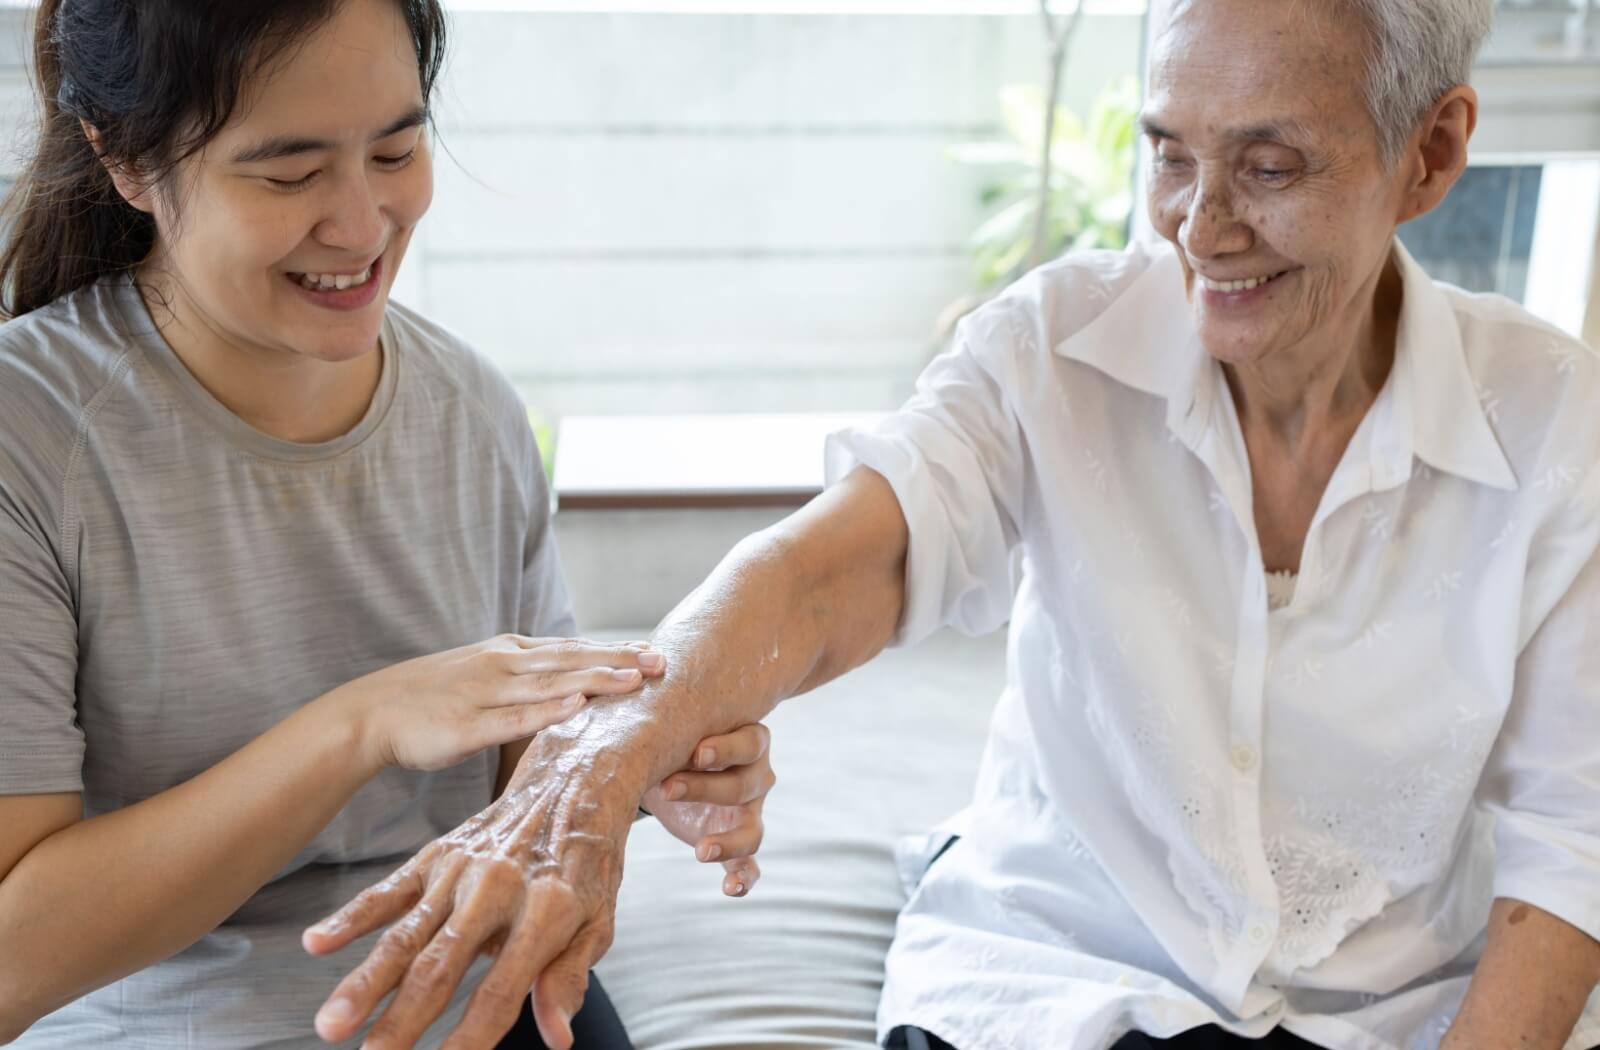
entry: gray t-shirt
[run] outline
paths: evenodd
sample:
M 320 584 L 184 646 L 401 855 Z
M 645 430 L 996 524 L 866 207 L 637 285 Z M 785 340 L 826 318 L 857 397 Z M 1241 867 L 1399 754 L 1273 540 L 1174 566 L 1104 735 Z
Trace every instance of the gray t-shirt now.
M 380 387 L 364 419 L 344 437 L 311 446 L 278 441 L 242 423 L 199 384 L 158 335 L 134 287 L 123 278 L 106 280 L 0 327 L 0 795 L 82 791 L 89 818 L 147 799 L 211 767 L 318 695 L 372 670 L 509 631 L 540 636 L 570 635 L 573 625 L 550 528 L 547 486 L 524 408 L 504 377 L 458 339 L 396 304 L 387 312 Z M 496 759 L 490 751 L 440 774 L 388 770 L 363 788 L 308 847 L 217 930 L 175 957 L 98 991 L 35 1024 L 20 1047 L 318 1047 L 313 1012 L 371 942 L 319 961 L 300 949 L 299 932 L 490 802 Z M 426 1041 L 436 1043 L 465 1004 L 464 991 Z

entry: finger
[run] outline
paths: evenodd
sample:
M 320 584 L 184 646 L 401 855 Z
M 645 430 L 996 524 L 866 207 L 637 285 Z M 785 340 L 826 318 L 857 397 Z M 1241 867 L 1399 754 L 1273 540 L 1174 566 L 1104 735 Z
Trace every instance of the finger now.
M 740 806 L 763 797 L 769 793 L 777 780 L 769 764 L 761 763 L 756 765 L 740 766 L 720 772 L 708 773 L 681 772 L 672 774 L 661 784 L 663 795 L 668 801 L 704 803 L 726 806 Z
M 770 732 L 764 725 L 753 723 L 741 727 L 730 733 L 707 738 L 698 744 L 691 760 L 691 768 L 700 771 L 720 771 L 731 767 L 755 764 L 767 754 L 770 744 Z
M 546 702 L 560 700 L 580 693 L 591 697 L 624 695 L 635 692 L 643 685 L 644 679 L 640 672 L 633 668 L 590 667 L 579 671 L 543 671 L 505 677 L 498 687 L 481 701 L 485 707 L 494 707 Z
M 696 857 L 702 862 L 725 861 L 754 855 L 759 849 L 764 837 L 764 825 L 759 812 L 742 816 L 739 824 L 729 831 L 703 837 L 695 846 Z
M 761 874 L 758 862 L 752 856 L 740 859 L 724 862 L 725 873 L 722 890 L 725 895 L 731 897 L 742 897 L 748 895 L 753 889 Z
M 381 1001 L 403 977 L 415 958 L 433 939 L 447 914 L 455 882 L 453 873 L 434 882 L 418 905 L 386 931 L 361 965 L 342 980 L 316 1015 L 315 1025 L 318 1035 L 326 1041 L 336 1042 L 351 1038 Z
M 540 1035 L 553 1050 L 567 1050 L 572 1047 L 571 1019 L 581 1010 L 587 992 L 589 971 L 609 945 L 609 934 L 584 934 L 542 971 L 536 982 L 533 993 L 533 1013 Z
M 532 916 L 540 913 L 539 907 L 531 907 L 502 946 L 498 957 L 473 993 L 461 1021 L 443 1045 L 442 1050 L 466 1050 L 495 1045 L 514 1024 L 540 973 L 569 942 L 577 928 L 577 918 L 571 907 L 563 907 L 547 924 Z M 551 1042 L 552 1048 L 562 1044 Z
M 370 1050 L 411 1047 L 446 1008 L 467 971 L 495 932 L 492 924 L 471 910 L 452 914 L 428 945 L 415 957 L 394 997 L 367 1036 L 364 1046 Z
M 395 920 L 415 906 L 423 898 L 424 888 L 418 863 L 425 854 L 420 854 L 385 880 L 365 890 L 338 911 L 303 932 L 302 945 L 308 953 L 319 956 L 333 953 L 370 932 Z
M 557 671 L 576 671 L 595 667 L 639 670 L 643 674 L 654 677 L 664 673 L 666 662 L 664 653 L 648 648 L 640 648 L 627 644 L 600 644 L 579 640 L 567 640 L 530 649 L 521 654 L 517 664 L 522 673 Z
M 475 751 L 533 737 L 548 727 L 564 722 L 583 709 L 588 699 L 581 692 L 559 700 L 551 700 L 512 706 L 493 707 L 479 710 L 476 714 L 476 719 L 467 731 L 463 749 Z

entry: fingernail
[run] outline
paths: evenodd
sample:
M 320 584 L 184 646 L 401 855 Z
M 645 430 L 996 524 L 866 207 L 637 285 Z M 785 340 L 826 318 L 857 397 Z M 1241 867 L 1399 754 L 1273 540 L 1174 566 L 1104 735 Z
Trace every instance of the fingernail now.
M 747 891 L 744 883 L 740 882 L 735 884 L 734 891 L 734 896 L 742 896 Z
M 665 659 L 662 654 L 653 652 L 647 652 L 640 655 L 638 659 L 640 667 L 646 670 L 654 670 L 658 669 L 664 665 Z
M 355 1011 L 353 1003 L 346 999 L 341 998 L 333 1000 L 324 1006 L 319 1015 L 319 1020 L 327 1024 L 342 1025 L 353 1019 Z
M 638 672 L 632 669 L 614 669 L 612 673 L 613 678 L 620 682 L 626 682 L 635 680 L 638 676 Z
M 696 766 L 703 769 L 713 765 L 715 758 L 715 753 L 713 749 L 709 748 L 702 748 L 699 752 L 696 758 Z
M 705 850 L 703 861 L 708 862 L 717 860 L 722 855 L 722 847 L 718 844 L 713 844 Z
M 563 706 L 570 708 L 576 708 L 582 705 L 585 700 L 585 694 L 579 693 L 569 697 L 563 702 Z
M 669 786 L 666 792 L 667 799 L 671 801 L 676 801 L 682 798 L 687 792 L 687 784 L 681 780 L 672 782 Z

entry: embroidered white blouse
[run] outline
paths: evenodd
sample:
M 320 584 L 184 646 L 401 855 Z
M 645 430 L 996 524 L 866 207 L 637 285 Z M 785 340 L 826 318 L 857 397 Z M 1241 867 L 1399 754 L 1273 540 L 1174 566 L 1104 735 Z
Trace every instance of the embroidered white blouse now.
M 944 624 L 983 633 L 1010 621 L 1008 684 L 995 714 L 973 805 L 951 824 L 963 837 L 924 874 L 926 851 L 908 865 L 917 883 L 889 954 L 879 1031 L 917 1024 L 964 1050 L 1034 1047 L 1100 1050 L 1133 1028 L 1162 1037 L 1209 1022 L 1255 1037 L 1278 1025 L 1332 1050 L 1432 1050 L 1455 1015 L 1480 952 L 1492 897 L 1520 898 L 1600 938 L 1600 363 L 1593 352 L 1507 302 L 1434 284 L 1396 242 L 1405 295 L 1394 369 L 1335 472 L 1311 527 L 1288 604 L 1273 612 L 1254 530 L 1249 465 L 1226 380 L 1195 339 L 1177 260 L 1169 249 L 1077 255 L 1046 267 L 964 322 L 954 349 L 927 368 L 915 397 L 878 427 L 829 439 L 830 481 L 865 463 L 891 481 L 911 527 L 907 602 L 897 641 L 913 644 Z M 1600 994 L 1567 1046 L 1600 1045 Z

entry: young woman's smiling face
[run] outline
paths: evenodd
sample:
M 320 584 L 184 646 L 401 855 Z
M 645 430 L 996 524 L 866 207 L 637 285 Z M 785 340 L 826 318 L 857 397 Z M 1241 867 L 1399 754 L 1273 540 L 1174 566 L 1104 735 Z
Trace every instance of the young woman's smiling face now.
M 1149 182 L 1149 208 L 1155 228 L 1179 249 L 1200 341 L 1213 357 L 1230 364 L 1256 363 L 1310 339 L 1358 328 L 1372 303 L 1372 290 L 1387 259 L 1405 195 L 1405 169 L 1383 163 L 1377 132 L 1360 93 L 1365 73 L 1362 32 L 1347 21 L 1314 16 L 1311 5 L 1295 2 L 1264 4 L 1249 0 L 1207 0 L 1181 6 L 1152 54 L 1149 97 L 1142 119 L 1155 156 Z
M 198 339 L 269 359 L 295 354 L 330 362 L 349 361 L 376 348 L 390 288 L 415 226 L 432 202 L 432 165 L 426 133 L 426 112 L 415 46 L 398 4 L 390 0 L 344 0 L 332 18 L 244 87 L 237 112 L 223 131 L 173 172 L 166 187 L 137 201 L 155 215 L 159 232 L 156 250 L 142 273 L 189 340 Z

